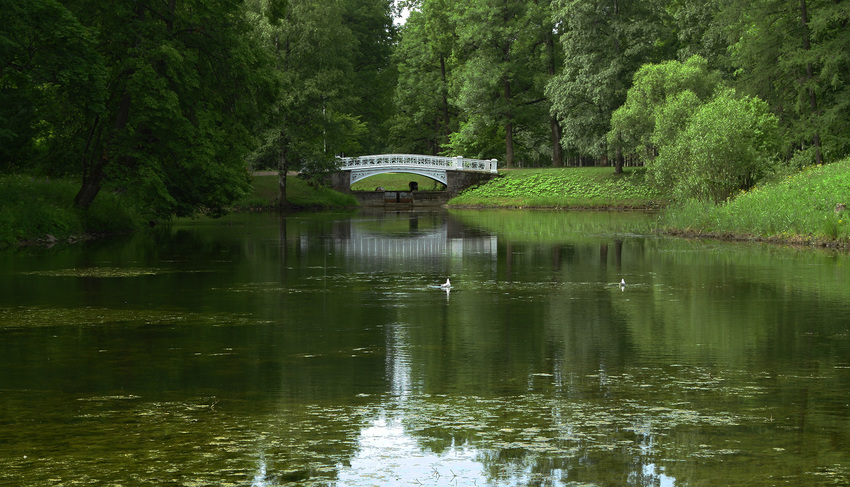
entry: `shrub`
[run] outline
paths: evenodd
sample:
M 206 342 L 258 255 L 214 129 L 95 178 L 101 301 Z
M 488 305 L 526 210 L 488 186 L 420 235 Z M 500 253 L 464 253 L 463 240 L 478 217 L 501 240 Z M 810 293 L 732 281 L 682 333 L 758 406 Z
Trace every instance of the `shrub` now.
M 673 195 L 678 199 L 695 198 L 702 201 L 722 202 L 738 190 L 751 188 L 770 168 L 780 144 L 778 120 L 769 110 L 767 103 L 757 98 L 740 97 L 732 90 L 724 90 L 708 102 L 698 107 L 686 125 L 670 143 L 660 147 L 658 156 L 648 169 L 664 184 L 672 183 Z

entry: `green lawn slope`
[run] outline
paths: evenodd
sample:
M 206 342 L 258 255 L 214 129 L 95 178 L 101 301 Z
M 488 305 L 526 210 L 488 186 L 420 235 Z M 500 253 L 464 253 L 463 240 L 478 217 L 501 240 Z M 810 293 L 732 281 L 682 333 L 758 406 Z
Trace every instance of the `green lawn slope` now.
M 515 169 L 500 170 L 500 177 L 483 185 L 468 189 L 448 202 L 448 207 L 519 208 L 657 208 L 663 200 L 662 195 L 645 181 L 645 170 L 641 168 L 626 168 L 623 174 L 615 174 L 612 167 L 584 167 L 574 168 Z
M 307 209 L 338 208 L 358 206 L 357 201 L 353 196 L 337 192 L 328 188 L 310 184 L 301 178 L 290 176 L 287 179 L 287 202 L 289 207 L 297 209 Z M 255 175 L 253 180 L 252 191 L 233 206 L 235 210 L 266 209 L 277 207 L 279 192 L 279 179 L 277 175 Z
M 351 189 L 355 191 L 373 191 L 378 187 L 382 187 L 387 191 L 409 191 L 409 182 L 417 182 L 419 191 L 441 191 L 445 189 L 444 185 L 430 178 L 414 174 L 404 173 L 388 173 L 368 177 L 352 184 Z

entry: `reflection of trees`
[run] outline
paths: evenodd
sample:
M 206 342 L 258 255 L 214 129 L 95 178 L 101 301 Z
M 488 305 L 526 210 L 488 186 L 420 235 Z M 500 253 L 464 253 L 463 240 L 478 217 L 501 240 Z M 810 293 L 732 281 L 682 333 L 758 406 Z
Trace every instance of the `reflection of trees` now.
M 239 221 L 219 222 L 199 233 L 188 223 L 165 232 L 134 236 L 131 244 L 118 248 L 106 242 L 56 255 L 51 267 L 70 268 L 103 264 L 157 268 L 153 275 L 124 279 L 48 278 L 18 274 L 0 284 L 8 308 L 33 329 L 4 335 L 5 354 L 0 361 L 0 382 L 9 390 L 24 390 L 34 384 L 49 392 L 137 394 L 152 402 L 170 396 L 221 400 L 218 408 L 241 414 L 251 433 L 272 431 L 263 445 L 270 479 L 295 482 L 309 478 L 331 479 L 333 472 L 315 463 L 351 459 L 360 427 L 387 409 L 423 449 L 442 453 L 461 443 L 477 450 L 494 483 L 553 484 L 617 482 L 626 485 L 658 485 L 663 475 L 721 485 L 746 476 L 803 478 L 814 466 L 841 463 L 850 437 L 848 415 L 846 275 L 834 256 L 640 238 L 562 238 L 552 244 L 499 238 L 498 258 L 462 254 L 438 261 L 464 278 L 448 300 L 439 290 L 423 298 L 396 282 L 406 274 L 378 266 L 361 268 L 346 261 L 331 242 L 352 237 L 352 221 L 336 217 L 300 218 L 296 215 L 251 226 L 250 239 Z M 392 215 L 373 219 L 373 229 L 401 240 L 439 227 L 439 217 Z M 722 460 L 743 452 L 761 460 L 738 467 Z M 470 233 L 456 221 L 447 223 L 447 233 L 458 239 Z M 70 309 L 79 315 L 70 327 L 66 315 L 49 314 L 50 308 Z M 14 306 L 44 305 L 27 319 Z M 240 429 L 223 415 L 211 422 L 218 427 Z M 185 422 L 164 428 L 177 437 Z M 625 292 L 614 284 L 628 272 Z M 237 450 L 257 439 L 241 438 Z M 374 399 L 394 393 L 399 400 Z
M 797 477 L 835 446 L 812 444 L 818 429 L 832 430 L 848 418 L 845 409 L 834 407 L 846 387 L 837 385 L 832 363 L 848 354 L 846 341 L 825 340 L 814 348 L 804 336 L 846 334 L 846 325 L 830 321 L 821 307 L 824 296 L 800 300 L 800 289 L 779 276 L 772 255 L 762 264 L 750 254 L 729 259 L 729 254 L 688 251 L 657 249 L 658 242 L 633 239 L 613 242 L 613 258 L 610 246 L 571 244 L 567 264 L 557 258 L 560 246 L 502 243 L 496 287 L 483 293 L 458 293 L 444 311 L 440 327 L 419 330 L 412 340 L 417 345 L 412 362 L 424 368 L 423 391 L 436 394 L 521 394 L 527 390 L 546 391 L 566 405 L 598 400 L 615 411 L 625 401 L 645 406 L 641 411 L 615 416 L 602 425 L 609 432 L 595 443 L 564 443 L 554 452 L 528 441 L 512 446 L 506 433 L 489 443 L 480 430 L 504 430 L 509 420 L 480 423 L 479 416 L 469 415 L 476 428 L 411 428 L 431 450 L 467 440 L 477 447 L 494 478 L 563 478 L 563 482 L 617 478 L 634 485 L 658 485 L 665 476 L 690 479 L 707 476 L 693 465 L 693 455 L 710 464 L 742 449 L 760 449 L 769 431 L 782 441 L 781 449 L 812 457 L 791 466 L 786 460 L 766 461 L 760 475 L 770 476 L 773 469 Z M 771 428 L 742 440 L 733 415 L 755 414 L 754 422 L 768 421 L 772 414 L 799 434 L 778 434 Z M 556 421 L 551 419 L 532 427 L 553 442 Z M 614 284 L 624 269 L 633 277 L 624 293 Z M 715 476 L 716 483 L 727 483 L 736 475 L 754 475 L 742 471 Z M 846 444 L 848 433 L 840 428 L 832 437 L 835 444 Z M 484 402 L 481 415 L 499 418 L 504 412 L 490 410 Z M 407 312 L 403 319 L 415 323 L 428 321 Z M 507 418 L 525 414 L 541 418 L 542 413 L 514 411 Z M 833 379 L 812 384 L 811 377 L 825 376 Z M 635 417 L 644 417 L 645 426 L 633 427 Z M 580 428 L 584 420 L 573 417 L 573 427 Z M 823 361 L 827 366 L 815 371 L 810 367 Z M 764 265 L 772 272 L 752 272 Z M 764 371 L 762 377 L 750 375 L 752 370 Z M 828 297 L 826 309 L 836 309 Z
M 455 396 L 443 398 L 413 398 L 400 407 L 407 433 L 417 438 L 424 451 L 448 454 L 463 444 L 475 450 L 476 460 L 483 465 L 487 478 L 482 480 L 491 485 L 578 485 L 582 483 L 620 485 L 652 485 L 664 475 L 664 467 L 659 465 L 671 452 L 656 448 L 658 431 L 652 425 L 650 416 L 641 419 L 641 409 L 631 407 L 607 408 L 588 401 L 565 401 L 545 395 L 522 395 L 494 398 L 475 396 Z
M 444 417 L 438 425 L 409 424 L 409 430 L 416 435 L 424 448 L 440 452 L 456 444 L 470 443 L 480 450 L 479 460 L 486 465 L 494 482 L 507 479 L 533 484 L 554 478 L 567 481 L 633 477 L 643 472 L 643 463 L 652 463 L 633 445 L 606 461 L 581 453 L 587 448 L 603 450 L 610 445 L 622 445 L 623 435 L 612 431 L 607 439 L 587 444 L 587 437 L 570 440 L 574 434 L 592 427 L 570 411 L 568 405 L 598 397 L 601 387 L 606 387 L 603 371 L 609 368 L 620 370 L 631 351 L 628 334 L 623 333 L 624 319 L 615 309 L 605 267 L 599 264 L 598 245 L 573 245 L 565 248 L 505 243 L 494 289 L 485 293 L 465 291 L 440 310 L 440 327 L 414 327 L 412 363 L 424 370 L 422 392 L 433 394 L 480 394 L 472 411 L 453 404 L 446 407 L 462 411 L 456 425 Z M 561 399 L 541 398 L 550 408 L 510 406 L 497 400 L 487 400 L 488 395 L 523 394 L 530 389 L 545 390 Z M 416 309 L 406 309 L 401 316 L 406 323 L 429 323 L 434 315 L 420 315 Z M 576 278 L 587 282 L 581 286 L 571 285 Z M 420 418 L 429 414 L 418 409 L 414 416 Z M 635 436 L 626 435 L 626 441 L 636 442 Z M 541 307 L 541 291 L 548 296 Z M 507 404 L 524 403 L 521 397 Z M 568 407 L 559 413 L 560 402 Z M 464 424 L 475 425 L 465 430 Z
M 300 250 L 300 236 L 303 231 L 335 232 L 334 220 L 313 219 L 304 224 L 284 226 L 272 215 L 258 215 L 250 227 L 251 238 L 246 238 L 246 227 L 237 221 L 206 222 L 199 232 L 194 230 L 195 223 L 132 237 L 131 242 L 105 242 L 75 249 L 51 264 L 59 269 L 98 265 L 137 267 L 153 270 L 151 275 L 128 278 L 85 278 L 27 277 L 23 279 L 49 287 L 23 286 L 15 292 L 23 306 L 30 292 L 44 311 L 32 310 L 30 319 L 56 324 L 16 337 L 7 359 L 19 364 L 33 363 L 33 367 L 10 367 L 9 384 L 40 383 L 47 389 L 84 391 L 110 391 L 118 389 L 137 394 L 158 394 L 169 390 L 209 396 L 220 390 L 263 397 L 317 398 L 342 397 L 385 390 L 382 323 L 388 321 L 387 312 L 376 300 L 376 291 L 364 286 L 346 286 L 344 299 L 333 295 L 321 283 L 322 274 L 340 263 L 322 247 Z M 51 343 L 51 362 L 43 361 L 43 343 Z M 55 318 L 73 315 L 74 328 Z
M 551 269 L 552 247 L 506 244 L 500 251 L 500 268 L 488 292 L 464 292 L 453 297 L 450 304 L 440 308 L 440 327 L 427 326 L 418 330 L 413 341 L 422 345 L 416 351 L 415 364 L 425 364 L 424 381 L 427 392 L 463 391 L 476 393 L 526 391 L 535 372 L 559 375 L 564 371 L 587 373 L 622 363 L 630 348 L 627 334 L 623 334 L 623 319 L 612 305 L 611 288 L 606 284 L 611 278 L 597 265 L 585 270 L 587 260 L 599 262 L 594 246 L 572 246 L 558 254 L 567 255 L 567 264 L 563 269 L 555 267 L 558 277 L 543 269 Z M 406 309 L 401 316 L 404 321 L 416 324 L 433 321 L 435 310 Z M 513 265 L 522 276 L 517 282 L 510 281 Z M 578 286 L 569 282 L 576 279 L 587 282 Z

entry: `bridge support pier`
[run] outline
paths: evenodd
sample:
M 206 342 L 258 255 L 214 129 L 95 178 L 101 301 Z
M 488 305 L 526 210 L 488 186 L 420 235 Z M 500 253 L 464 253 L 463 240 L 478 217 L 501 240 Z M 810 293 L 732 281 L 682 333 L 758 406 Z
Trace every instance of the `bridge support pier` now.
M 351 192 L 351 171 L 337 171 L 331 173 L 327 176 L 330 187 L 336 191 L 343 193 L 350 194 Z
M 499 175 L 492 173 L 486 173 L 463 171 L 455 171 L 449 170 L 447 173 L 447 185 L 446 189 L 450 197 L 455 197 L 463 190 L 472 186 L 480 184 L 493 179 Z

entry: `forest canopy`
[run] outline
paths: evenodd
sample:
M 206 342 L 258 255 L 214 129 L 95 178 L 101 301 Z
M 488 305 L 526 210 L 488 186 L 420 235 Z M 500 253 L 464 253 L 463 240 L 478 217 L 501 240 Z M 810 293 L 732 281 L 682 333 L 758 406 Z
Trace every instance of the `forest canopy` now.
M 398 0 L 0 0 L 5 22 L 0 23 L 0 173 L 77 178 L 81 187 L 72 203 L 85 210 L 104 188 L 132 195 L 154 218 L 219 212 L 248 189 L 251 169 L 320 171 L 333 166 L 335 156 L 391 152 L 458 155 L 498 159 L 507 167 L 586 165 L 646 165 L 660 181 L 677 181 L 679 192 L 713 200 L 751 183 L 770 167 L 796 168 L 839 160 L 850 153 L 850 0 L 706 0 Z M 735 182 L 731 187 L 708 181 L 720 164 Z M 731 146 L 729 141 L 747 141 L 747 147 Z M 402 8 L 409 13 L 404 23 L 398 18 Z

